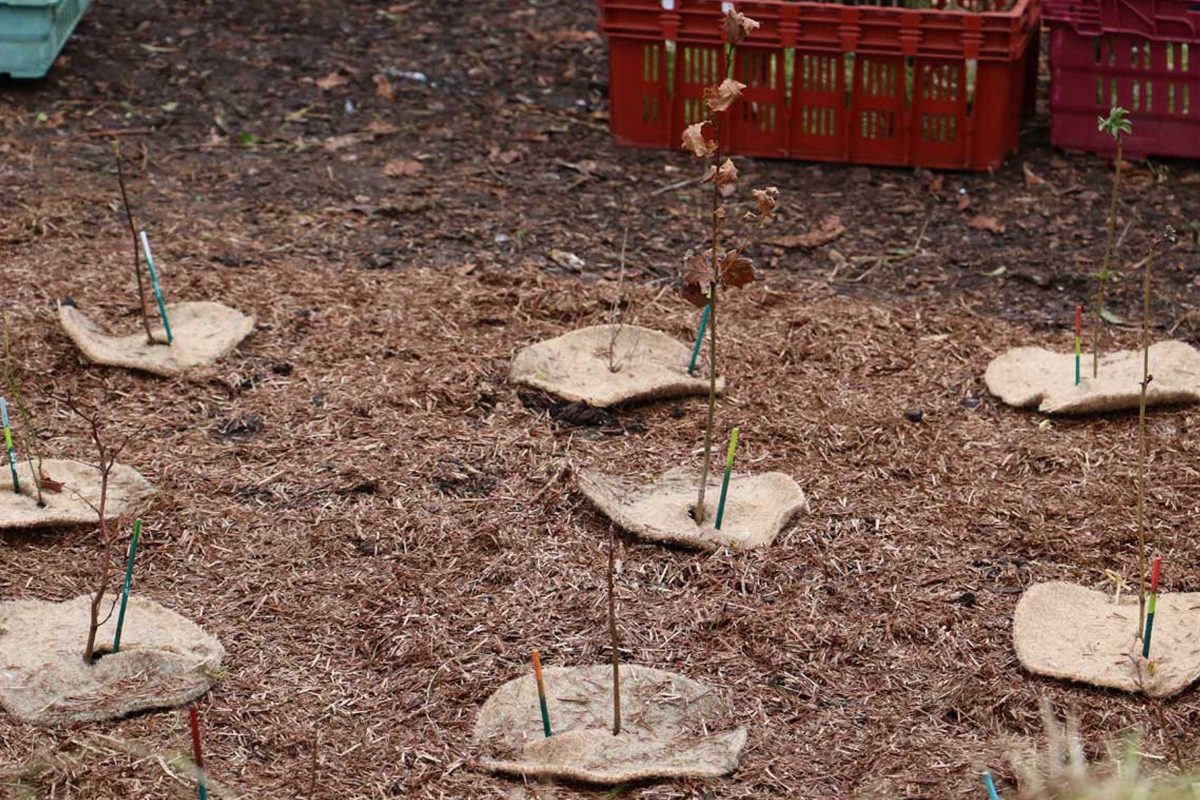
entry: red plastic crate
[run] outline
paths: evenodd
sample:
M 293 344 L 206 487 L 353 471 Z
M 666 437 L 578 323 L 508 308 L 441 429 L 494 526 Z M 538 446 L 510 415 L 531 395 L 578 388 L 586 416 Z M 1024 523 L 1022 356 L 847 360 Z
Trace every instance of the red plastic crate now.
M 763 24 L 737 51 L 734 77 L 749 87 L 722 130 L 724 150 L 746 155 L 932 168 L 991 170 L 1016 149 L 1021 115 L 1032 110 L 1036 78 L 1041 0 L 1018 0 L 1010 11 L 993 11 L 981 0 L 958 3 L 978 10 L 917 9 L 777 0 L 737 3 L 737 9 Z M 637 146 L 678 147 L 684 127 L 702 118 L 702 88 L 723 75 L 726 67 L 720 22 L 725 4 L 717 0 L 599 0 L 602 31 L 609 41 L 611 126 L 618 142 Z
M 1133 133 L 1123 137 L 1123 154 L 1134 159 L 1152 156 L 1200 158 L 1200 42 L 1200 2 L 1186 0 L 1046 0 L 1046 17 L 1051 30 L 1050 44 L 1052 143 L 1065 149 L 1113 155 L 1116 147 L 1111 137 L 1097 130 L 1097 117 L 1106 116 L 1113 105 L 1128 109 Z

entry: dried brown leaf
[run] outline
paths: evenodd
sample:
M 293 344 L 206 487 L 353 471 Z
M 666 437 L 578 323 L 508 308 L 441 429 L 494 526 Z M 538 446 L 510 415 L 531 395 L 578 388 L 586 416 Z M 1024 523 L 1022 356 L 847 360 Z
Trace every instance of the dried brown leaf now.
M 713 87 L 704 87 L 704 101 L 711 112 L 716 113 L 728 110 L 737 99 L 741 97 L 742 92 L 747 86 L 733 79 L 726 78 L 720 85 Z
M 993 217 L 979 214 L 972 217 L 967 221 L 967 225 L 973 229 L 986 231 L 997 234 L 1005 233 L 1006 227 Z
M 373 80 L 375 86 L 376 95 L 383 99 L 390 101 L 395 100 L 395 90 L 389 79 L 384 74 L 375 74 Z
M 682 137 L 682 149 L 689 150 L 695 156 L 699 158 L 710 158 L 717 152 L 717 143 L 706 138 L 704 130 L 707 123 L 701 122 L 688 126 L 684 131 Z
M 333 72 L 315 81 L 316 86 L 323 91 L 328 91 L 345 85 L 349 83 L 349 79 L 345 76 L 337 72 Z
M 727 42 L 731 44 L 738 44 L 745 40 L 752 32 L 760 27 L 760 23 L 735 10 L 729 10 L 724 19 L 724 30 Z
M 412 177 L 418 175 L 424 171 L 424 167 L 420 162 L 402 159 L 388 161 L 384 168 L 384 174 L 388 177 Z
M 752 261 L 734 251 L 727 252 L 720 265 L 721 279 L 721 286 L 729 288 L 739 288 L 753 282 L 756 278 Z
M 837 215 L 828 215 L 817 226 L 805 234 L 780 236 L 769 239 L 766 243 L 787 249 L 820 247 L 830 243 L 842 235 L 846 229 Z
M 772 215 L 778 206 L 779 190 L 774 186 L 763 189 L 753 191 L 753 196 L 760 213 L 766 216 Z

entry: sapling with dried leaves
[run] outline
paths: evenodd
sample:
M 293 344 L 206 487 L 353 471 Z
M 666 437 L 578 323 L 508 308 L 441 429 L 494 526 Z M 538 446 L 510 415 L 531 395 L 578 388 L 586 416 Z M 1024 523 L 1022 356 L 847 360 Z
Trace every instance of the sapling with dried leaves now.
M 113 563 L 113 551 L 119 535 L 119 524 L 109 519 L 107 515 L 107 505 L 110 476 L 119 456 L 137 432 L 131 433 L 115 445 L 108 442 L 106 425 L 99 407 L 87 407 L 81 403 L 69 392 L 60 396 L 50 395 L 87 424 L 92 442 L 96 449 L 98 460 L 97 465 L 100 481 L 98 503 L 94 505 L 77 493 L 78 497 L 91 506 L 97 515 L 101 543 L 95 570 L 91 578 L 92 584 L 88 635 L 83 656 L 85 663 L 92 664 L 96 657 L 96 638 L 99 627 L 107 620 L 100 617 L 100 611 L 111 580 Z
M 1114 175 L 1107 222 L 1107 233 L 1105 249 L 1100 270 L 1096 275 L 1097 283 L 1097 307 L 1093 327 L 1092 345 L 1093 349 L 1093 378 L 1098 377 L 1098 364 L 1101 356 L 1105 291 L 1113 274 L 1110 267 L 1114 244 L 1117 206 L 1122 168 L 1122 136 L 1133 132 L 1126 110 L 1120 107 L 1112 107 L 1107 117 L 1098 118 L 1098 130 L 1113 137 L 1116 148 L 1114 167 Z
M 737 193 L 739 172 L 731 159 L 723 158 L 720 146 L 722 123 L 747 87 L 733 78 L 737 48 L 760 24 L 735 10 L 729 10 L 723 20 L 726 75 L 719 84 L 705 87 L 703 95 L 706 118 L 683 131 L 682 147 L 707 163 L 702 183 L 711 184 L 711 205 L 708 215 L 710 238 L 706 251 L 685 256 L 682 277 L 682 295 L 699 308 L 708 308 L 709 356 L 709 386 L 704 449 L 697 500 L 693 510 L 693 517 L 697 525 L 703 524 L 706 516 L 705 497 L 713 443 L 718 355 L 717 307 L 721 289 L 744 287 L 755 279 L 753 263 L 743 255 L 762 226 L 775 215 L 779 191 L 774 187 L 752 191 L 757 209 L 744 214 L 742 232 L 726 235 L 729 210 L 724 202 Z M 722 243 L 731 237 L 733 246 L 727 247 Z

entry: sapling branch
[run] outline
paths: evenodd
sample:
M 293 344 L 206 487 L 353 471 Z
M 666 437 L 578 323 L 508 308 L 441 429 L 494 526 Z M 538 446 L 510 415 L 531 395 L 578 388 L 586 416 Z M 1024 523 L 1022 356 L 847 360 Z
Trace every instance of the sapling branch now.
M 1122 135 L 1132 131 L 1125 109 L 1118 107 L 1113 107 L 1108 117 L 1098 118 L 1098 129 L 1112 136 L 1116 147 L 1113 183 L 1108 213 L 1106 243 L 1100 271 L 1097 275 L 1097 307 L 1093 325 L 1092 339 L 1093 355 L 1093 378 L 1098 377 L 1098 366 L 1101 355 L 1102 345 L 1104 301 L 1107 284 L 1112 279 L 1111 262 L 1114 245 L 1117 206 L 1122 168 Z
M 621 731 L 620 661 L 614 585 L 615 575 L 615 529 L 610 525 L 608 548 L 607 587 L 608 603 L 608 619 L 613 677 L 613 735 L 619 735 Z
M 139 299 L 139 312 L 142 319 L 148 343 L 155 344 L 146 307 L 146 300 L 140 262 L 139 241 L 136 226 L 128 197 L 123 171 L 123 162 L 120 152 L 119 140 L 114 139 L 112 143 L 117 170 L 117 175 L 124 209 L 130 231 L 133 251 L 134 271 L 137 284 Z
M 611 373 L 619 371 L 620 365 L 615 358 L 616 343 L 622 328 L 623 314 L 621 310 L 626 266 L 626 250 L 629 231 L 629 225 L 625 224 L 620 255 L 620 267 L 617 290 L 609 315 L 608 323 L 612 329 L 608 349 L 608 368 Z
M 1139 443 L 1137 499 L 1137 522 L 1139 577 L 1139 608 L 1137 638 L 1142 640 L 1146 603 L 1146 555 L 1145 496 L 1147 443 L 1146 438 L 1146 412 L 1148 388 L 1153 378 L 1149 370 L 1149 355 L 1150 339 L 1149 334 L 1152 267 L 1159 247 L 1155 241 L 1145 262 L 1143 285 L 1143 316 L 1141 338 L 1143 357 L 1143 377 L 1140 390 L 1138 439 Z M 1174 237 L 1174 230 L 1168 227 L 1165 239 L 1172 241 Z
M 16 407 L 21 423 L 20 437 L 31 472 L 39 507 L 44 507 L 42 466 L 43 462 L 38 439 L 29 413 L 24 401 L 17 378 L 10 343 L 8 318 L 6 313 L 3 318 L 4 379 L 10 395 Z

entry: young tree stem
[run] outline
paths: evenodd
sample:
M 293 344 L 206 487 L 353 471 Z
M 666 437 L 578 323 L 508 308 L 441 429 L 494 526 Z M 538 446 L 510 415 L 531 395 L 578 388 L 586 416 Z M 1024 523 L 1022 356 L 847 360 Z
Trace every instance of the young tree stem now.
M 620 663 L 618 630 L 617 626 L 614 584 L 615 562 L 615 530 L 610 526 L 609 537 L 607 582 L 608 600 L 608 617 L 613 677 L 613 735 L 619 735 L 621 731 Z
M 114 155 L 116 162 L 119 186 L 131 236 L 133 252 L 134 268 L 139 298 L 139 308 L 148 342 L 153 344 L 154 340 L 146 307 L 146 300 L 141 270 L 137 230 L 127 193 L 123 170 L 123 165 L 118 141 L 114 138 L 113 143 Z
M 1116 141 L 1115 171 L 1108 215 L 1106 244 L 1100 272 L 1098 276 L 1097 305 L 1096 315 L 1093 324 L 1092 344 L 1093 348 L 1093 378 L 1098 377 L 1098 364 L 1101 354 L 1103 326 L 1104 297 L 1107 283 L 1110 277 L 1109 271 L 1114 243 L 1116 216 L 1122 160 L 1122 145 L 1119 136 Z
M 1149 330 L 1151 274 L 1155 252 L 1153 247 L 1145 265 L 1143 288 L 1143 316 L 1142 333 L 1143 367 L 1139 409 L 1139 446 L 1138 469 L 1137 512 L 1139 578 L 1139 608 L 1137 637 L 1140 641 L 1143 636 L 1144 617 L 1146 600 L 1146 557 L 1145 510 L 1146 412 L 1148 386 L 1152 378 L 1149 371 Z

